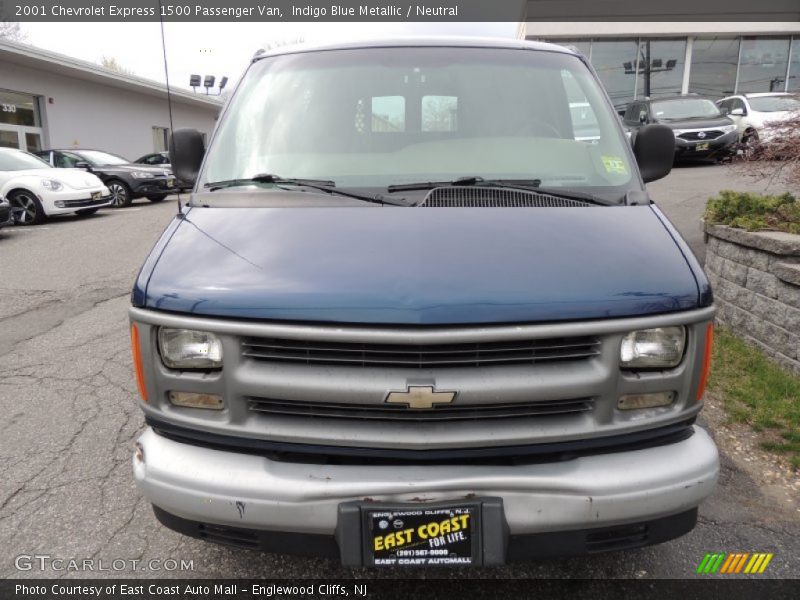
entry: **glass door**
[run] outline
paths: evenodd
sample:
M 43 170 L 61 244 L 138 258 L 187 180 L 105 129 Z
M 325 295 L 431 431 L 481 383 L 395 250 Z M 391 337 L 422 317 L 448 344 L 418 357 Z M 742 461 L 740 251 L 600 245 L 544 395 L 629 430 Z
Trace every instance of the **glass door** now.
M 15 148 L 19 149 L 21 145 L 19 138 L 19 132 L 15 129 L 6 129 L 0 128 L 0 147 L 11 148 Z

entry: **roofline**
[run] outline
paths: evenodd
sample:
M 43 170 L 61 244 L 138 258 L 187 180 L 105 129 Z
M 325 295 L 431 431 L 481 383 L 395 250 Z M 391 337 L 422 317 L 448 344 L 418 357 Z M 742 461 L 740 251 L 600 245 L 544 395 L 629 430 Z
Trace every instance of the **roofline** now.
M 122 89 L 167 99 L 167 86 L 156 81 L 124 73 L 117 72 L 93 63 L 29 45 L 0 40 L 0 60 L 44 71 L 53 72 Z M 170 86 L 169 91 L 174 102 L 212 109 L 220 109 L 223 103 L 218 97 L 198 95 Z
M 567 54 L 575 54 L 575 52 L 563 46 L 544 42 L 532 41 L 516 38 L 503 38 L 460 36 L 406 36 L 394 38 L 367 39 L 344 42 L 327 42 L 316 44 L 300 44 L 283 46 L 269 50 L 258 50 L 251 60 L 257 61 L 268 57 L 293 54 L 339 50 L 379 48 L 416 47 L 484 48 L 532 50 L 557 52 Z

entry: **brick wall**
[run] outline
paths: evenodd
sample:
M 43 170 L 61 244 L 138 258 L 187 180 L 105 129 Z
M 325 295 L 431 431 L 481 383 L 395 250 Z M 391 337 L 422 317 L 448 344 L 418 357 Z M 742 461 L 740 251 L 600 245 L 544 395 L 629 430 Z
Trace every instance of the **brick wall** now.
M 713 288 L 718 309 L 717 320 L 751 343 L 759 347 L 771 358 L 785 368 L 800 375 L 800 235 L 772 232 L 750 232 L 719 225 L 708 225 L 706 229 L 708 247 L 705 268 Z

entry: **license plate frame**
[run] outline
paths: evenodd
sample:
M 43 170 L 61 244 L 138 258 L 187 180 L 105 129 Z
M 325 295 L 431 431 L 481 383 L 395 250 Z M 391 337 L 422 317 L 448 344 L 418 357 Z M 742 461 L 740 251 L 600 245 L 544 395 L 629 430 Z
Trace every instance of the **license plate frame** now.
M 349 502 L 340 504 L 336 535 L 340 548 L 342 563 L 347 566 L 440 568 L 445 567 L 496 565 L 504 564 L 508 539 L 508 531 L 501 498 L 483 497 L 428 503 L 413 503 Z M 383 543 L 376 545 L 376 536 L 382 536 Z M 387 550 L 386 539 L 390 534 L 392 539 Z M 426 528 L 420 535 L 420 527 Z
M 708 150 L 710 146 L 709 142 L 700 142 L 702 143 L 698 143 L 695 147 L 695 151 L 706 151 Z

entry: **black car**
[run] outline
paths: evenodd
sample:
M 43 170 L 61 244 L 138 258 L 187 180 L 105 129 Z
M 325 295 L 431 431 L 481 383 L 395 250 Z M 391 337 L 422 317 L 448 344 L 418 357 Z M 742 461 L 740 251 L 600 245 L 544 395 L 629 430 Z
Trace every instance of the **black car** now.
M 164 151 L 147 154 L 133 161 L 138 164 L 142 164 L 150 166 L 156 166 L 171 170 L 171 166 L 169 153 Z M 181 189 L 191 189 L 192 185 L 177 178 L 176 179 L 177 187 Z
M 11 210 L 10 203 L 2 196 L 0 196 L 0 228 L 5 226 L 14 224 L 13 217 Z
M 154 167 L 137 164 L 117 155 L 103 151 L 86 149 L 51 149 L 35 153 L 56 168 L 84 168 L 99 177 L 111 192 L 113 207 L 128 206 L 135 198 L 146 197 L 152 202 L 160 202 L 169 194 L 177 191 L 174 177 L 170 169 L 162 167 Z
M 669 126 L 675 134 L 675 148 L 676 158 L 722 158 L 731 153 L 737 140 L 736 125 L 731 119 L 723 115 L 712 99 L 691 95 L 639 100 L 628 105 L 623 120 L 625 127 L 631 130 L 634 136 L 638 128 L 648 124 L 657 123 Z

